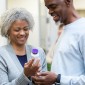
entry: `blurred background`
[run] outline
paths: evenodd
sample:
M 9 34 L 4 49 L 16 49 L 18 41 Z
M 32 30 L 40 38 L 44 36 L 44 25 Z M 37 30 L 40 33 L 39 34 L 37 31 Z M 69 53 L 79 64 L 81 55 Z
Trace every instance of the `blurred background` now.
M 35 24 L 33 32 L 31 32 L 28 40 L 29 41 L 28 43 L 35 46 L 39 46 L 43 48 L 46 53 L 47 53 L 50 47 L 55 40 L 57 36 L 57 32 L 58 24 L 56 26 L 55 23 L 52 19 L 52 17 L 48 14 L 48 10 L 47 9 L 44 5 L 44 0 L 0 0 L 0 15 L 6 10 L 11 8 L 20 7 L 26 8 L 29 12 L 31 12 L 34 18 L 35 22 Z M 79 12 L 80 16 L 83 16 L 84 18 L 85 14 L 85 0 L 74 0 L 74 4 L 77 11 Z M 5 38 L 0 35 L 0 46 L 1 46 L 7 43 L 8 42 Z

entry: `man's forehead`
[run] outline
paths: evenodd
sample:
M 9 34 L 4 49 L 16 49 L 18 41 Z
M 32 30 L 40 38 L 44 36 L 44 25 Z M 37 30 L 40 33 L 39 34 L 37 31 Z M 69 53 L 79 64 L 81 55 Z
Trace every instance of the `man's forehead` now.
M 50 5 L 59 3 L 65 0 L 44 0 L 45 2 L 45 6 L 49 6 Z
M 66 1 L 64 0 L 44 0 L 45 3 L 52 3 L 57 2 Z

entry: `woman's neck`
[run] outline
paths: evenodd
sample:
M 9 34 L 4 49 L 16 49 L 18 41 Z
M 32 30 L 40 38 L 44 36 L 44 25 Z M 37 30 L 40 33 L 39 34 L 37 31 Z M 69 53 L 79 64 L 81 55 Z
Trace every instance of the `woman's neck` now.
M 25 55 L 26 54 L 26 50 L 25 45 L 21 46 L 22 45 L 18 45 L 12 44 L 12 46 L 17 56 L 18 55 Z

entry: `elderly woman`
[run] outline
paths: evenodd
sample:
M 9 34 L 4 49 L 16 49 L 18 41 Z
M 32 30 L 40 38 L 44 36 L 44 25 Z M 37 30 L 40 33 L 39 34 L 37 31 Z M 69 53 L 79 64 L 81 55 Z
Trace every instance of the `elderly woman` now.
M 41 49 L 43 48 L 35 47 L 34 47 L 30 45 L 26 45 L 26 42 L 29 36 L 29 31 L 32 30 L 34 23 L 33 17 L 32 16 L 29 12 L 22 8 L 16 8 L 9 10 L 6 12 L 4 14 L 1 18 L 0 27 L 1 25 L 1 35 L 6 37 L 9 41 L 9 44 L 1 47 L 0 50 L 0 85 L 33 85 L 31 76 L 33 76 L 39 71 L 46 71 L 47 69 L 46 65 L 45 54 L 43 50 Z M 39 60 L 38 58 L 34 64 L 34 62 L 35 58 L 32 58 L 31 53 L 31 52 L 33 48 L 35 48 L 38 50 L 39 56 Z

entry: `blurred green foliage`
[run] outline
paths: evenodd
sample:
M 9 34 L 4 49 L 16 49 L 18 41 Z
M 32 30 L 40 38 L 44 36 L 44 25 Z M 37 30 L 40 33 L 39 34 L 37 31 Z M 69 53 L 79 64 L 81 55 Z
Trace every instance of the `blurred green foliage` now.
M 47 63 L 47 68 L 49 72 L 51 69 L 51 64 L 49 63 Z

